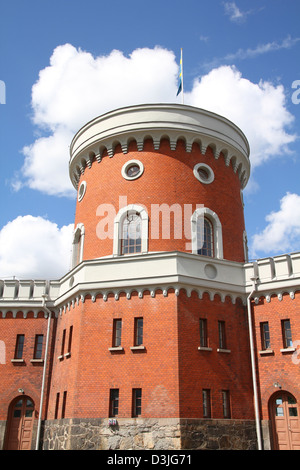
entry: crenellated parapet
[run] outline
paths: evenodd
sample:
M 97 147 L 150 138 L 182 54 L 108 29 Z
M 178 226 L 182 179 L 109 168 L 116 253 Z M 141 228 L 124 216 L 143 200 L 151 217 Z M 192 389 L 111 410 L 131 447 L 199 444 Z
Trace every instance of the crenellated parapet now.
M 292 300 L 294 298 L 295 292 L 300 290 L 300 252 L 295 253 L 287 254 L 257 260 L 251 263 L 247 263 L 244 268 L 245 274 L 245 288 L 250 293 L 252 289 L 254 278 L 256 281 L 256 291 L 253 295 L 253 298 L 257 300 L 263 296 L 269 302 L 274 294 L 281 301 L 283 294 L 289 294 Z
M 134 140 L 137 145 L 138 151 L 142 151 L 146 140 L 151 139 L 155 150 L 159 150 L 162 139 L 169 139 L 171 150 L 176 150 L 177 143 L 180 139 L 185 142 L 186 153 L 190 153 L 194 143 L 198 144 L 203 155 L 209 146 L 212 150 L 215 159 L 224 158 L 227 166 L 231 164 L 234 172 L 238 174 L 242 190 L 246 185 L 250 174 L 249 145 L 245 136 L 239 128 L 227 119 L 208 111 L 190 106 L 166 104 L 155 104 L 153 105 L 139 105 L 113 111 L 96 118 L 88 123 L 74 136 L 70 148 L 70 155 L 69 170 L 72 183 L 76 189 L 80 178 L 87 168 L 91 168 L 94 161 L 101 162 L 104 153 L 111 157 L 115 156 L 115 148 L 120 145 L 123 153 L 127 154 L 129 144 Z
M 43 307 L 45 300 L 47 303 L 47 307 L 54 308 L 54 302 L 59 293 L 60 285 L 59 281 L 11 279 L 0 280 L 0 313 L 4 318 L 8 312 L 12 312 L 14 318 L 20 310 L 25 318 L 29 312 L 33 312 L 35 316 L 41 311 L 43 311 Z

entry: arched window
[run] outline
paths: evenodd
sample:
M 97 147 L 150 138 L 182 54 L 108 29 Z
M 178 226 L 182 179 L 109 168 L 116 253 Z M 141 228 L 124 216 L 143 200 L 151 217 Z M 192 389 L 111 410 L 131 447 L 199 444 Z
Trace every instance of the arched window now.
M 195 254 L 223 259 L 222 226 L 217 214 L 208 208 L 203 207 L 197 209 L 193 214 L 191 219 L 192 245 L 192 252 Z
M 141 238 L 142 234 L 142 221 L 139 213 L 135 212 L 136 213 L 128 213 L 126 217 L 123 221 L 122 228 L 121 255 L 128 254 L 140 253 L 142 248 L 142 242 Z
M 214 245 L 213 228 L 212 224 L 208 219 L 204 217 L 200 217 L 197 221 L 197 254 L 212 257 L 214 256 Z
M 84 225 L 82 224 L 78 224 L 74 232 L 73 236 L 73 240 L 72 261 L 72 269 L 76 266 L 82 261 L 83 257 L 84 233 L 85 235 Z
M 115 218 L 114 225 L 114 237 L 113 254 L 114 256 L 131 254 L 147 253 L 148 249 L 148 214 L 146 210 L 143 206 L 132 204 L 121 209 Z

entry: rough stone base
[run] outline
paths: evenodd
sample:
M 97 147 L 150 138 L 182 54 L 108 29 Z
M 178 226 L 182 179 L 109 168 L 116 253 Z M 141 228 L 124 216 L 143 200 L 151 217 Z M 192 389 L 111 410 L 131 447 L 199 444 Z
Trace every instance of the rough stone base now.
M 254 421 L 234 420 L 217 420 L 179 419 L 118 419 L 116 425 L 109 426 L 108 419 L 69 419 L 45 421 L 43 433 L 43 449 L 48 450 L 177 450 L 182 449 L 191 450 L 195 449 L 202 450 L 256 450 L 256 434 Z

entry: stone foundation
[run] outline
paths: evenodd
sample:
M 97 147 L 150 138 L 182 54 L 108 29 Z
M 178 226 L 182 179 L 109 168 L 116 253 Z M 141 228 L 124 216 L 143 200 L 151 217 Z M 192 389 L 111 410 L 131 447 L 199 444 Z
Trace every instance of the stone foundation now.
M 180 450 L 256 450 L 256 434 L 254 421 L 232 420 L 218 420 L 178 419 L 171 419 L 118 419 L 116 425 L 110 426 L 108 419 L 69 419 L 46 421 L 44 425 L 43 436 L 43 450 L 49 450 Z

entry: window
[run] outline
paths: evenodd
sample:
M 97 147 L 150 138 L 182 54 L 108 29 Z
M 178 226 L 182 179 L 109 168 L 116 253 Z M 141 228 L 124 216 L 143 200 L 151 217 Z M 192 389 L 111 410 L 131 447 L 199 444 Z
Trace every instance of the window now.
M 72 342 L 73 330 L 73 326 L 70 326 L 69 332 L 68 347 L 68 355 L 72 354 L 71 353 Z
M 142 389 L 138 388 L 137 389 L 133 389 L 133 406 L 132 415 L 133 417 L 137 417 L 141 415 L 142 399 Z
M 222 397 L 223 413 L 223 417 L 225 418 L 229 418 L 231 417 L 230 404 L 230 394 L 229 390 L 222 390 Z
M 192 252 L 195 254 L 223 259 L 222 227 L 217 214 L 208 208 L 198 208 L 193 214 L 191 220 L 192 248 Z
M 138 160 L 131 160 L 129 161 L 123 165 L 121 172 L 122 176 L 127 180 L 134 180 L 138 178 L 142 175 L 144 171 L 144 167 L 142 163 Z
M 143 318 L 135 318 L 134 323 L 134 346 L 139 346 L 143 344 Z
M 42 358 L 43 340 L 43 335 L 36 335 L 35 338 L 34 355 L 34 359 L 40 359 Z
M 197 163 L 199 164 L 196 164 L 193 170 L 194 175 L 201 183 L 208 184 L 212 183 L 214 180 L 214 174 L 212 169 L 206 164 L 202 163 Z
M 115 218 L 114 223 L 114 232 L 113 255 L 116 256 L 130 254 L 146 253 L 148 250 L 148 215 L 146 210 L 143 206 L 132 204 L 121 209 Z
M 142 248 L 141 233 L 141 228 L 142 222 L 139 213 L 129 213 L 123 222 L 122 231 L 122 243 L 121 254 L 129 254 L 140 253 Z
M 122 320 L 120 319 L 114 319 L 113 322 L 113 339 L 112 346 L 115 347 L 119 347 L 121 346 L 121 342 L 122 324 Z
M 83 251 L 85 232 L 84 225 L 81 223 L 77 225 L 73 235 L 73 240 L 72 261 L 72 267 L 76 266 L 82 261 L 83 257 Z
M 109 415 L 110 417 L 114 417 L 118 416 L 119 400 L 119 389 L 110 389 L 110 396 Z
M 15 351 L 15 359 L 22 359 L 23 355 L 23 351 L 24 345 L 25 335 L 23 334 L 18 334 L 17 337 Z
M 55 413 L 54 418 L 54 419 L 58 419 L 59 402 L 60 398 L 60 394 L 59 391 L 56 395 Z
M 210 418 L 211 416 L 211 404 L 210 393 L 210 389 L 204 389 L 202 390 L 203 404 L 203 417 L 206 418 Z
M 63 395 L 62 410 L 61 417 L 62 419 L 65 418 L 66 403 L 67 397 L 67 391 L 64 391 Z
M 270 349 L 271 344 L 270 343 L 270 338 L 269 323 L 267 322 L 263 322 L 260 324 L 261 338 L 261 344 L 262 350 L 265 350 Z
M 213 236 L 213 228 L 211 222 L 206 218 L 199 218 L 197 224 L 197 253 L 201 255 L 205 256 L 214 257 Z
M 207 348 L 208 346 L 207 326 L 207 319 L 200 318 L 199 322 L 200 326 L 200 347 L 204 347 Z
M 64 329 L 62 335 L 61 351 L 61 356 L 65 355 L 64 354 L 65 344 L 66 333 L 66 329 Z
M 221 349 L 225 349 L 227 348 L 226 339 L 225 325 L 225 321 L 218 321 L 218 326 L 219 344 L 219 348 Z
M 282 320 L 281 325 L 282 325 L 282 329 L 283 343 L 284 348 L 288 348 L 293 346 L 291 330 L 291 326 L 289 318 L 285 320 Z

